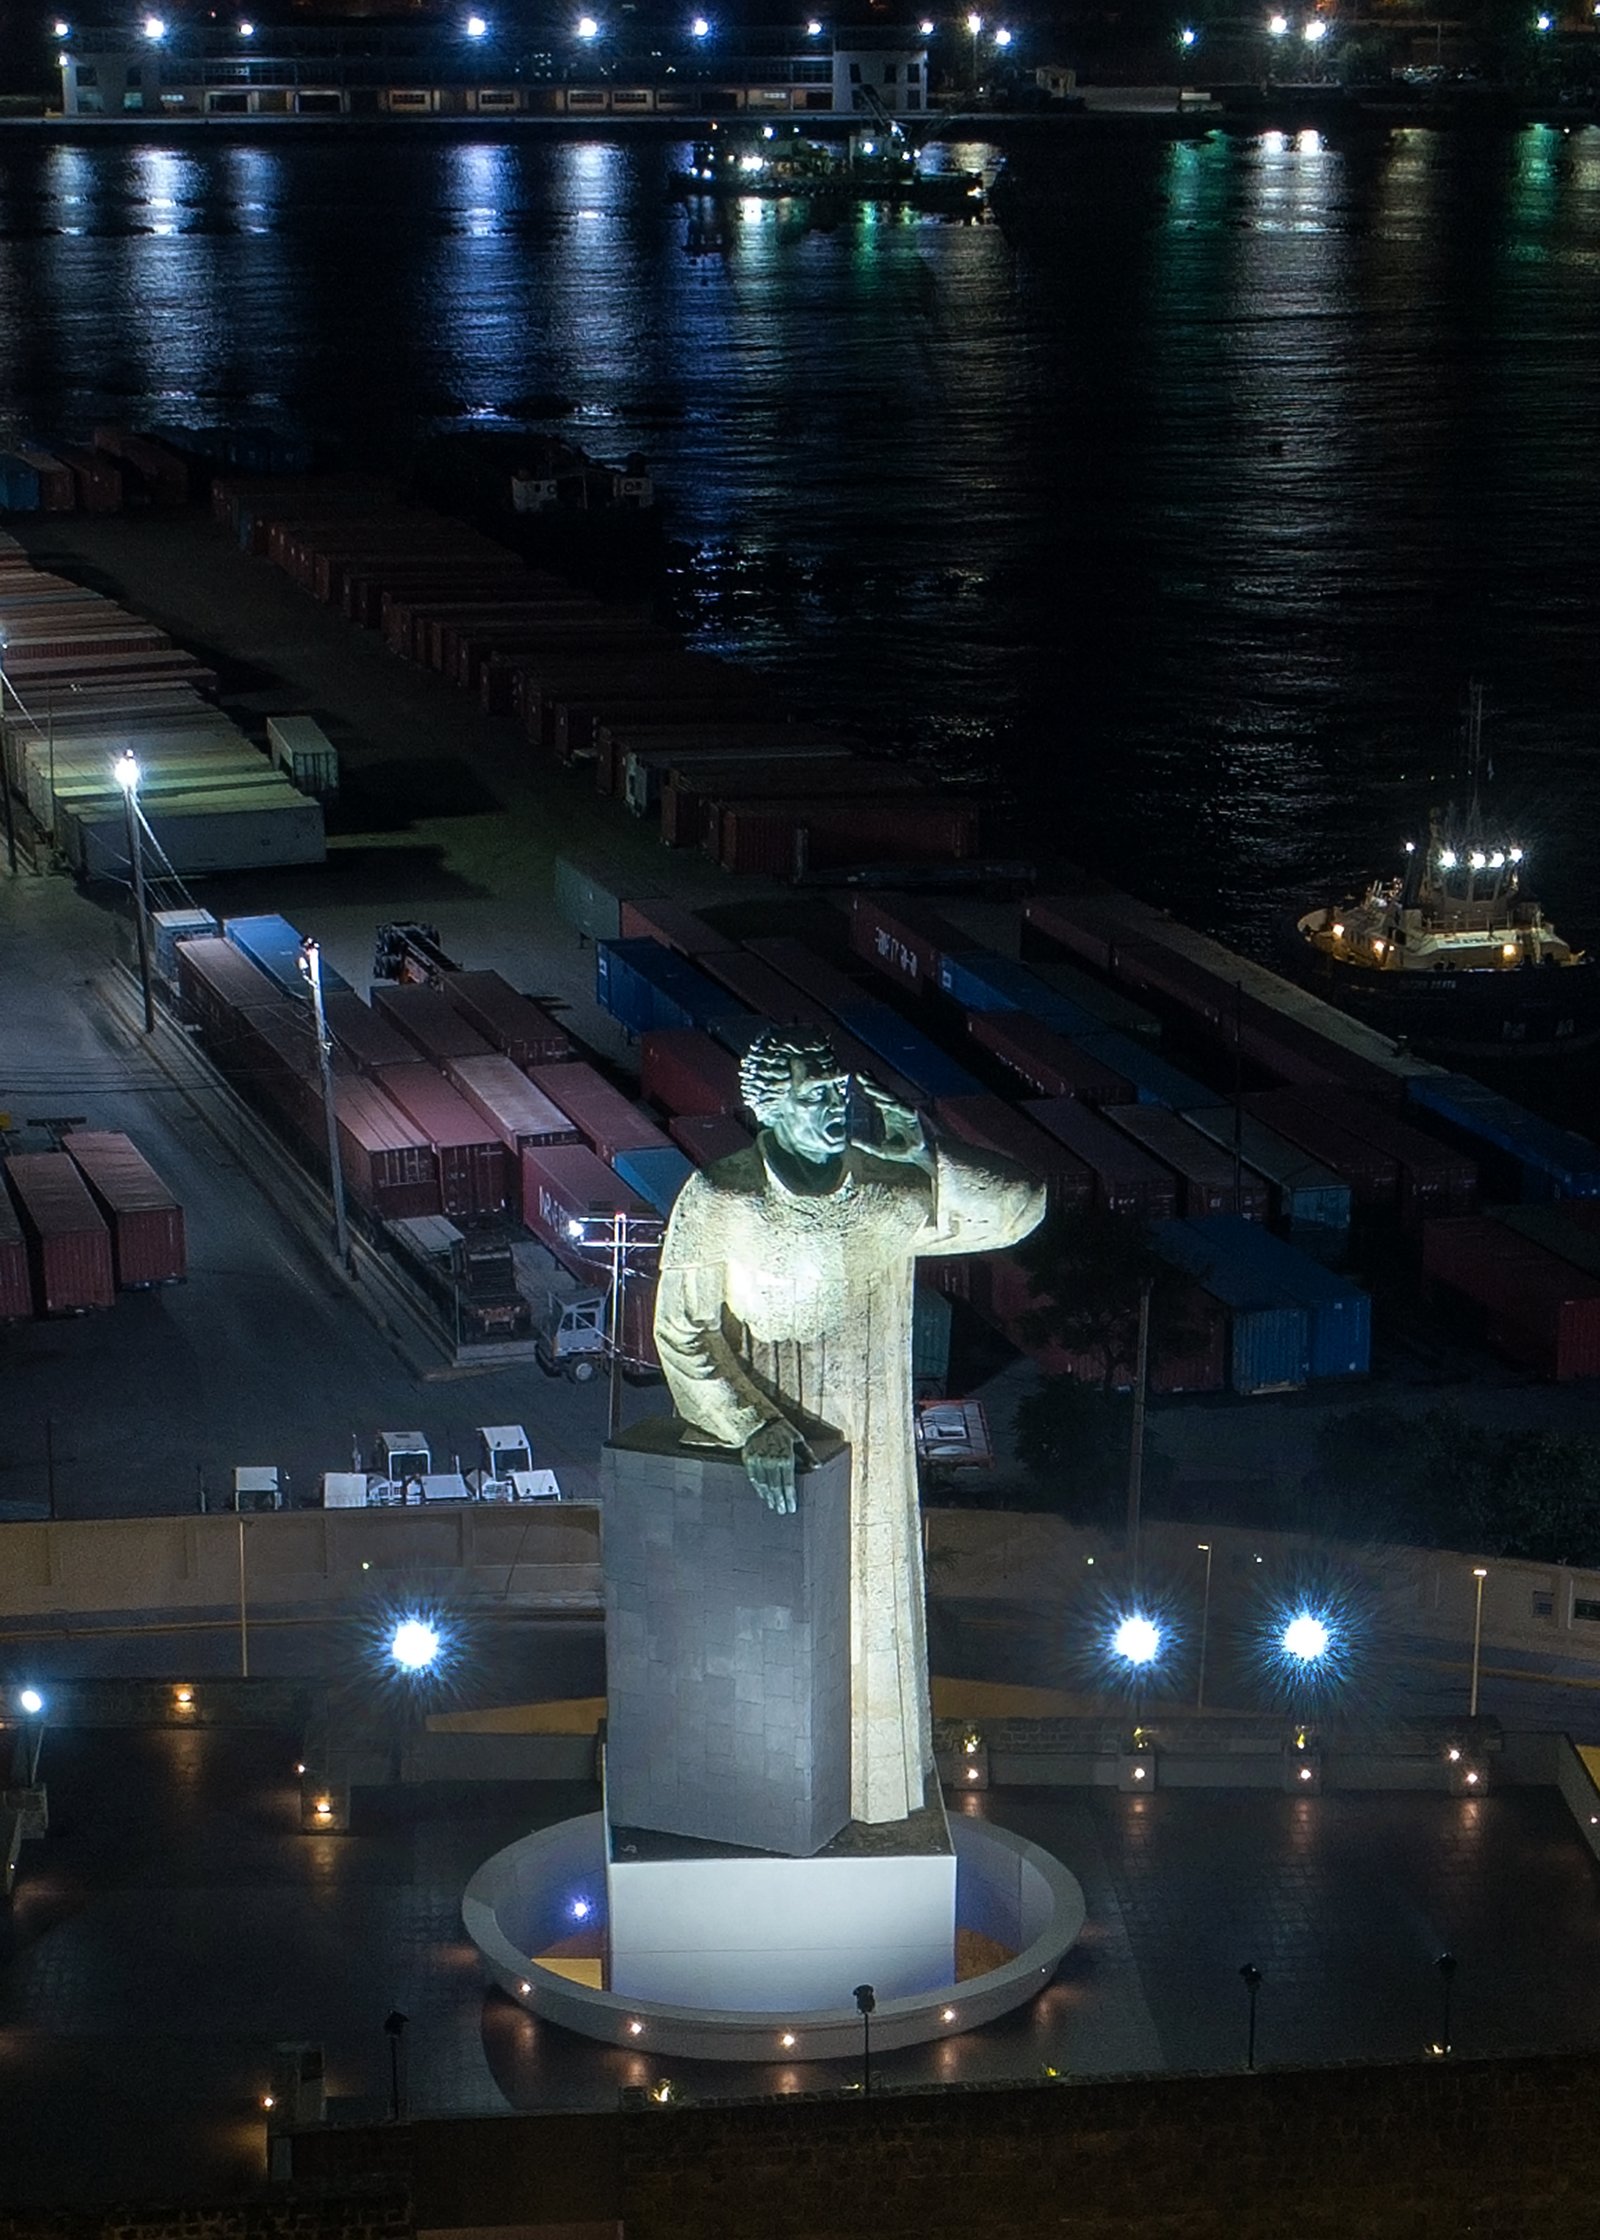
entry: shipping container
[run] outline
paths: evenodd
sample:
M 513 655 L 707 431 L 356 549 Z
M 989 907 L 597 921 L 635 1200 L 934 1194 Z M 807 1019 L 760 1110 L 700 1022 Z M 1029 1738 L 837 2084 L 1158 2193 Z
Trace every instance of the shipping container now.
M 742 949 L 713 952 L 697 960 L 702 971 L 730 993 L 747 1012 L 768 1024 L 804 1023 L 815 1025 L 825 1023 L 830 1015 L 819 1001 L 804 994 L 794 983 L 762 959 Z M 866 991 L 853 986 L 853 993 L 857 998 Z
M 1176 1174 L 1077 1098 L 1062 1097 L 1025 1101 L 1020 1110 L 1048 1134 L 1056 1138 L 1087 1166 L 1093 1178 L 1095 1202 L 1107 1211 L 1147 1220 L 1170 1218 L 1177 1212 L 1180 1188 Z
M 145 812 L 152 852 L 165 862 L 170 875 L 192 876 L 223 871 L 322 863 L 327 855 L 322 810 L 285 783 L 251 796 L 199 790 L 148 805 Z M 125 814 L 120 810 L 60 819 L 57 836 L 72 870 L 87 880 L 126 880 L 128 872 Z
M 29 1318 L 33 1312 L 32 1289 L 25 1236 L 15 1207 L 0 1174 L 0 1323 Z
M 568 853 L 557 855 L 554 862 L 554 898 L 558 915 L 581 936 L 595 941 L 620 939 L 621 935 L 620 909 L 623 899 L 642 899 L 659 892 L 646 881 L 634 879 L 618 865 Z
M 848 741 L 803 725 L 775 723 L 768 717 L 741 723 L 723 720 L 638 724 L 607 723 L 605 733 L 620 758 L 616 786 L 632 814 L 643 819 L 659 812 L 669 786 L 694 791 L 711 800 L 800 790 L 880 792 L 919 789 L 922 781 L 899 765 L 858 759 Z M 597 754 L 597 768 L 605 768 L 608 757 Z
M 561 1062 L 575 1054 L 572 1039 L 541 1004 L 520 992 L 496 970 L 473 970 L 444 973 L 436 984 L 438 990 L 480 1036 L 519 1067 Z
M 40 506 L 47 513 L 69 513 L 75 510 L 77 502 L 75 481 L 70 466 L 50 453 L 33 446 L 19 446 L 16 454 L 38 477 Z
M 111 1233 L 71 1158 L 65 1152 L 12 1154 L 5 1162 L 5 1175 L 26 1241 L 34 1309 L 39 1316 L 77 1314 L 111 1306 L 116 1298 Z
M 598 1003 L 630 1033 L 638 1036 L 662 1028 L 708 1027 L 712 1021 L 738 1013 L 739 1007 L 723 988 L 678 953 L 650 939 L 621 939 L 596 944 L 596 992 Z
M 376 982 L 371 989 L 372 1007 L 434 1066 L 441 1066 L 451 1059 L 491 1055 L 493 1044 L 472 1025 L 440 987 L 429 984 Z
M 1400 1188 L 1399 1159 L 1372 1143 L 1363 1142 L 1328 1117 L 1319 1099 L 1306 1092 L 1285 1088 L 1247 1093 L 1241 1101 L 1243 1110 L 1298 1146 L 1343 1179 L 1350 1188 L 1354 1208 L 1398 1212 Z
M 839 1014 L 841 1024 L 848 1033 L 917 1087 L 920 1103 L 940 1098 L 982 1095 L 982 1082 L 888 1005 L 868 999 L 855 1004 Z
M 1200 1237 L 1193 1222 L 1181 1220 L 1156 1224 L 1151 1235 L 1157 1251 L 1229 1310 L 1229 1386 L 1242 1396 L 1305 1386 L 1310 1374 L 1310 1334 L 1306 1309 L 1252 1264 L 1241 1263 L 1218 1237 Z
M 836 798 L 799 796 L 795 799 L 731 804 L 716 813 L 716 840 L 706 845 L 727 872 L 764 875 L 786 880 L 804 878 L 807 874 L 885 860 L 904 864 L 965 861 L 980 854 L 983 816 L 975 804 L 929 794 L 900 793 L 882 797 Z
M 335 1105 L 342 1174 L 346 1187 L 359 1203 L 381 1218 L 394 1220 L 437 1215 L 441 1205 L 437 1157 L 425 1134 L 370 1080 L 350 1075 L 335 1082 Z
M 1487 1209 L 1487 1217 L 1504 1223 L 1524 1237 L 1589 1276 L 1600 1278 L 1600 1230 L 1589 1217 L 1600 1214 L 1600 1200 L 1576 1200 L 1553 1204 L 1497 1206 Z M 1573 1214 L 1579 1213 L 1585 1218 L 1580 1222 Z
M 685 1183 L 696 1170 L 693 1163 L 676 1144 L 629 1149 L 617 1153 L 614 1169 L 620 1180 L 642 1198 L 665 1220 L 670 1214 Z
M 965 1011 L 980 1013 L 1021 1011 L 1068 1038 L 1104 1032 L 1109 1022 L 1048 985 L 1027 966 L 989 951 L 969 947 L 959 951 L 945 950 L 938 957 L 937 986 Z
M 1192 1270 L 1208 1279 L 1212 1270 L 1225 1266 L 1236 1272 L 1240 1285 L 1256 1280 L 1268 1295 L 1290 1301 L 1306 1309 L 1309 1376 L 1315 1380 L 1367 1375 L 1371 1365 L 1371 1301 L 1366 1292 L 1310 1255 L 1254 1223 L 1230 1215 L 1182 1223 L 1180 1234 L 1193 1242 Z M 1163 1248 L 1169 1258 L 1180 1258 L 1183 1249 L 1177 1229 L 1168 1229 Z
M 1264 1179 L 1194 1127 L 1183 1116 L 1151 1104 L 1104 1107 L 1106 1117 L 1172 1170 L 1180 1181 L 1180 1210 L 1186 1218 L 1235 1213 L 1250 1221 L 1266 1222 L 1270 1209 L 1269 1191 Z
M 820 735 L 775 721 L 769 707 L 753 720 L 720 707 L 710 720 L 688 716 L 676 707 L 666 706 L 635 722 L 610 717 L 595 726 L 594 738 L 594 773 L 596 790 L 606 795 L 626 794 L 628 764 L 634 757 L 665 753 L 674 759 L 688 760 L 703 752 L 716 753 L 721 747 L 758 756 L 769 739 L 808 746 Z M 636 813 L 644 813 L 655 797 L 646 779 Z
M 170 983 L 176 980 L 178 943 L 190 939 L 216 936 L 220 931 L 219 922 L 211 912 L 197 908 L 156 910 L 149 914 L 148 922 L 153 963 L 158 974 Z
M 619 677 L 615 671 L 565 686 L 562 698 L 544 703 L 541 743 L 563 763 L 596 754 L 599 729 L 638 723 L 672 721 L 694 723 L 763 718 L 767 712 L 749 675 L 707 656 L 679 655 L 671 664 L 656 662 Z
M 303 716 L 268 716 L 267 731 L 271 761 L 285 772 L 297 789 L 319 799 L 331 800 L 337 797 L 340 779 L 338 752 L 314 718 Z
M 608 1217 L 618 1214 L 645 1225 L 645 1236 L 660 1237 L 663 1223 L 655 1208 L 625 1183 L 617 1172 L 586 1147 L 569 1146 L 527 1147 L 520 1156 L 521 1208 L 523 1223 L 572 1273 L 591 1277 L 599 1288 L 608 1284 L 611 1258 Z M 585 1228 L 592 1220 L 594 1225 L 587 1242 L 573 1236 L 573 1225 Z
M 324 1015 L 330 1039 L 364 1073 L 374 1075 L 383 1067 L 414 1062 L 417 1049 L 383 1014 L 374 1010 L 354 991 L 345 986 L 324 995 Z
M 1408 1084 L 1411 1101 L 1458 1140 L 1465 1139 L 1518 1185 L 1512 1194 L 1526 1202 L 1600 1196 L 1600 1148 L 1587 1138 L 1542 1119 L 1466 1075 L 1436 1074 L 1415 1078 Z
M 1317 1093 L 1317 1111 L 1358 1141 L 1362 1147 L 1394 1158 L 1400 1171 L 1399 1207 L 1403 1226 L 1414 1230 L 1426 1219 L 1476 1211 L 1480 1183 L 1476 1161 L 1393 1115 L 1389 1110 L 1355 1094 L 1338 1090 Z
M 506 1146 L 484 1118 L 431 1064 L 421 1063 L 385 1068 L 376 1078 L 378 1087 L 419 1129 L 434 1149 L 438 1164 L 439 1210 L 449 1217 L 468 1221 L 502 1215 L 508 1206 L 509 1180 Z
M 966 1022 L 969 1035 L 1040 1098 L 1075 1097 L 1094 1108 L 1135 1101 L 1136 1093 L 1132 1080 L 1088 1052 L 1086 1044 L 1072 1041 L 1021 1011 L 968 1013 Z
M 576 1142 L 580 1133 L 569 1117 L 505 1054 L 494 1052 L 489 1055 L 450 1060 L 443 1068 L 449 1081 L 491 1126 L 510 1151 L 518 1153 L 525 1144 Z
M 855 894 L 851 899 L 849 922 L 851 948 L 875 970 L 918 996 L 941 987 L 941 957 L 970 950 L 971 938 L 936 912 L 901 894 L 873 892 Z
M 924 783 L 903 766 L 859 759 L 845 745 L 762 747 L 759 757 L 730 749 L 714 754 L 698 747 L 692 755 L 682 751 L 629 757 L 628 773 L 641 761 L 660 783 L 648 796 L 658 815 L 660 841 L 669 848 L 699 847 L 713 853 L 717 811 L 729 803 L 792 795 L 797 788 L 830 796 L 921 791 Z
M 1003 1155 L 1048 1186 L 1051 1210 L 1082 1206 L 1092 1202 L 1095 1187 L 1092 1169 L 1059 1139 L 1048 1134 L 1026 1116 L 996 1097 L 983 1094 L 939 1099 L 933 1110 L 939 1127 L 965 1143 Z
M 273 1004 L 288 1005 L 273 981 L 236 947 L 220 936 L 192 938 L 179 944 L 176 953 L 178 991 L 184 1017 L 199 1028 L 203 1045 L 214 1054 L 227 1044 L 234 1032 L 236 1015 L 242 1010 Z
M 873 991 L 863 980 L 846 974 L 804 942 L 785 936 L 755 938 L 745 943 L 749 952 L 833 1016 L 871 997 Z
M 1139 1102 L 1158 1105 L 1178 1113 L 1216 1103 L 1217 1091 L 1178 1070 L 1143 1041 L 1108 1030 L 1081 1039 L 1077 1046 L 1133 1085 Z
M 573 1061 L 562 1064 L 528 1068 L 529 1079 L 568 1115 L 597 1157 L 608 1165 L 620 1150 L 663 1144 L 669 1140 L 657 1124 L 586 1062 Z
M 641 1089 L 646 1099 L 667 1114 L 738 1114 L 742 1108 L 738 1061 L 710 1036 L 694 1028 L 647 1031 L 641 1038 Z
M 674 1115 L 668 1122 L 669 1137 L 699 1167 L 705 1167 L 750 1149 L 755 1141 L 750 1128 L 730 1115 L 724 1114 Z
M 40 478 L 37 467 L 17 454 L 0 455 L 0 510 L 7 512 L 33 513 L 39 511 L 42 505 Z
M 1251 1113 L 1232 1106 L 1214 1105 L 1185 1112 L 1185 1121 L 1231 1153 L 1236 1149 L 1246 1165 L 1267 1182 L 1271 1193 L 1273 1218 L 1285 1229 L 1291 1242 L 1326 1260 L 1341 1261 L 1347 1252 L 1352 1211 L 1351 1185 Z
M 184 1211 L 135 1145 L 122 1133 L 73 1129 L 62 1141 L 110 1227 L 114 1274 L 117 1288 L 125 1290 L 183 1281 L 187 1273 Z
M 1600 1375 L 1600 1281 L 1505 1223 L 1482 1215 L 1428 1221 L 1422 1228 L 1422 1265 L 1425 1282 L 1469 1302 L 1491 1348 L 1546 1378 L 1560 1382 Z
M 280 915 L 227 918 L 223 922 L 224 936 L 264 972 L 284 994 L 301 1003 L 309 1003 L 309 979 L 301 967 L 305 938 Z M 323 957 L 320 976 L 324 993 L 351 992 L 349 982 Z
M 738 952 L 739 944 L 717 930 L 695 912 L 662 898 L 623 899 L 620 908 L 620 936 L 623 940 L 648 939 L 698 964 L 709 954 L 720 952 Z

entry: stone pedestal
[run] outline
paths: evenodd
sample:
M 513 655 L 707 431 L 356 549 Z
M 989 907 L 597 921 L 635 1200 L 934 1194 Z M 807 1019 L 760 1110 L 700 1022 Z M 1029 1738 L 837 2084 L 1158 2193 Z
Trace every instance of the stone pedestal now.
M 614 1850 L 635 1830 L 808 1859 L 840 1832 L 850 1814 L 850 1707 L 849 1452 L 838 1441 L 817 1441 L 817 1466 L 801 1475 L 795 1515 L 775 1515 L 755 1495 L 738 1455 L 683 1446 L 673 1421 L 657 1417 L 624 1432 L 604 1450 L 602 1470 L 608 1693 L 606 1797 Z

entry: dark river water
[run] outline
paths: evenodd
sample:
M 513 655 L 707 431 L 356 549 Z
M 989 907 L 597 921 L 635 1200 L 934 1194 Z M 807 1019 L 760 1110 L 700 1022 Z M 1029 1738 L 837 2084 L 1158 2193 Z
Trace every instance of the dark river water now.
M 0 434 L 82 432 L 95 420 L 275 423 L 343 444 L 350 459 L 404 461 L 421 430 L 511 423 L 554 393 L 576 408 L 559 426 L 602 455 L 647 451 L 692 557 L 685 584 L 701 642 L 776 667 L 812 707 L 857 713 L 877 737 L 1003 785 L 1038 848 L 1081 856 L 1259 950 L 1291 897 L 1390 862 L 1450 770 L 1468 678 L 1484 681 L 1498 791 L 1562 926 L 1600 934 L 1600 570 L 1600 130 L 1253 136 L 1173 144 L 1070 136 L 1030 160 L 1024 214 L 1006 227 L 860 209 L 827 231 L 753 201 L 701 233 L 663 191 L 679 151 L 662 142 L 563 138 L 6 145 L 0 156 Z

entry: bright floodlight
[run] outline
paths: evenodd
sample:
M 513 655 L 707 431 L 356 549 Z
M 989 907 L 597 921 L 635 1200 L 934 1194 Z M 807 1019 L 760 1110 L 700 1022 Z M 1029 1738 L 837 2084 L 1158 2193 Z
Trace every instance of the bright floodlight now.
M 576 36 L 581 40 L 589 41 L 595 39 L 599 32 L 599 22 L 589 14 L 578 17 L 575 29 Z
M 1152 1662 L 1160 1651 L 1162 1636 L 1160 1628 L 1147 1617 L 1135 1614 L 1122 1620 L 1116 1628 L 1112 1641 L 1114 1652 L 1130 1665 L 1143 1666 Z
M 1196 43 L 1197 33 L 1194 28 L 1185 26 L 1179 33 L 1180 44 L 1186 48 L 1190 48 Z
M 1328 28 L 1326 23 L 1318 19 L 1313 19 L 1304 26 L 1303 37 L 1308 44 L 1318 44 L 1326 37 Z
M 468 17 L 465 25 L 466 35 L 475 40 L 483 39 L 488 33 L 488 22 L 479 15 L 474 14 Z
M 246 39 L 254 37 L 255 27 L 253 22 L 247 20 L 241 22 L 239 26 L 239 35 Z
M 1541 13 L 1536 20 L 1536 28 L 1542 33 L 1548 33 L 1553 27 L 1553 19 L 1548 13 Z
M 26 1687 L 20 1692 L 18 1700 L 21 1710 L 29 1716 L 35 1716 L 44 1709 L 44 1700 L 40 1692 L 31 1687 Z
M 982 19 L 980 15 L 973 13 L 966 17 L 966 30 L 975 37 L 982 31 Z
M 161 17 L 152 14 L 145 17 L 142 25 L 144 36 L 150 41 L 157 42 L 163 39 L 167 32 L 167 24 Z
M 933 20 L 924 18 L 919 21 L 919 34 L 924 37 L 929 37 L 934 34 L 935 26 Z
M 1301 1611 L 1288 1621 L 1281 1634 L 1281 1647 L 1286 1654 L 1302 1664 L 1315 1663 L 1327 1653 L 1331 1641 L 1330 1629 L 1322 1619 L 1307 1611 Z
M 1289 27 L 1287 18 L 1280 14 L 1274 14 L 1268 21 L 1267 28 L 1270 35 L 1276 37 L 1283 37 L 1287 32 Z
M 71 26 L 67 21 L 58 18 L 54 21 L 53 30 L 55 38 L 68 38 L 71 33 Z
M 995 32 L 995 45 L 1000 48 L 1008 47 L 1012 40 L 1012 34 L 1008 28 L 1002 27 Z
M 690 28 L 692 36 L 697 39 L 702 39 L 708 36 L 711 28 L 708 20 L 702 16 L 696 16 L 692 21 Z
M 434 1627 L 419 1619 L 406 1619 L 396 1626 L 389 1643 L 390 1654 L 396 1663 L 408 1672 L 417 1673 L 426 1669 L 437 1659 L 441 1646 L 439 1637 Z
M 113 774 L 118 785 L 125 791 L 130 793 L 136 790 L 139 782 L 140 772 L 139 765 L 131 753 L 124 753 L 114 765 Z

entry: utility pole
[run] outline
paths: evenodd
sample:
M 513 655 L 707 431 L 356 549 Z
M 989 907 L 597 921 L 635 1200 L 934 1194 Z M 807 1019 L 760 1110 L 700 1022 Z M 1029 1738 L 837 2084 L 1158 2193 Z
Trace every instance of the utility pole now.
M 314 1021 L 330 1169 L 335 1248 L 340 1265 L 349 1272 L 351 1259 L 332 1065 L 332 1048 L 326 1025 L 320 970 L 320 949 L 316 939 L 307 937 L 302 944 L 300 966 L 309 983 Z
M 1137 1598 L 1140 1572 L 1140 1541 L 1142 1517 L 1142 1484 L 1148 1367 L 1151 1284 L 1148 1280 L 1141 1286 L 1127 1495 L 1126 1544 L 1132 1594 Z
M 138 763 L 131 753 L 124 753 L 114 766 L 114 774 L 124 793 L 128 852 L 130 861 L 137 950 L 143 1002 L 144 1031 L 151 1034 L 155 1027 L 142 857 L 142 846 L 137 796 L 140 773 Z

